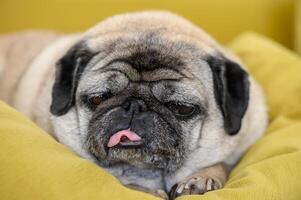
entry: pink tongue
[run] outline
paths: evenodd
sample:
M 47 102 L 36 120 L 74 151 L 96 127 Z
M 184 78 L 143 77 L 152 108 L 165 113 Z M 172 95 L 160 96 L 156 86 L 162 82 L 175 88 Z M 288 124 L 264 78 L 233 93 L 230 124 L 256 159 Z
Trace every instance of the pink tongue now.
M 119 131 L 110 137 L 109 141 L 107 145 L 108 147 L 112 147 L 115 146 L 121 142 L 122 141 L 120 141 L 123 136 L 127 137 L 130 141 L 137 141 L 143 139 L 134 132 L 130 131 L 130 129 L 126 129 L 128 130 L 123 130 Z

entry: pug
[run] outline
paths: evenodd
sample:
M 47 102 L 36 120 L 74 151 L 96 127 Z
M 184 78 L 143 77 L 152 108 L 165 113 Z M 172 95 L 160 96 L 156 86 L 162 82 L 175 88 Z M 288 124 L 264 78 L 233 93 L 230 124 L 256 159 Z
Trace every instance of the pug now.
M 201 29 L 185 19 L 169 12 L 152 11 L 125 14 L 114 16 L 107 19 L 85 32 L 66 35 L 47 32 L 29 32 L 0 37 L 0 84 L 1 98 L 29 117 L 61 143 L 69 147 L 79 155 L 95 163 L 115 176 L 126 186 L 157 194 L 166 199 L 191 194 L 203 194 L 209 191 L 221 188 L 225 182 L 227 175 L 245 151 L 262 136 L 267 125 L 267 116 L 264 96 L 261 89 L 238 58 L 220 45 Z

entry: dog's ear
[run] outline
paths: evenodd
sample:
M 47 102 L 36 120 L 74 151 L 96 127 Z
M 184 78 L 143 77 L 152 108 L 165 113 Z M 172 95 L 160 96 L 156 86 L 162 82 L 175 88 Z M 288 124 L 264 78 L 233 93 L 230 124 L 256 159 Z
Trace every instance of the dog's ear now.
M 230 135 L 234 135 L 238 133 L 240 129 L 242 119 L 247 109 L 249 100 L 249 85 L 248 74 L 239 64 L 228 59 L 222 56 L 218 57 L 211 56 L 206 59 L 211 69 L 213 74 L 214 88 L 214 92 L 216 101 L 220 108 L 224 118 L 224 125 L 226 132 Z
M 57 62 L 56 67 L 55 82 L 53 86 L 52 95 L 52 101 L 50 109 L 51 113 L 58 116 L 62 115 L 68 112 L 70 108 L 74 105 L 75 99 L 75 94 L 80 77 L 85 68 L 87 64 L 94 55 L 86 46 L 83 42 L 80 42 L 75 45 Z

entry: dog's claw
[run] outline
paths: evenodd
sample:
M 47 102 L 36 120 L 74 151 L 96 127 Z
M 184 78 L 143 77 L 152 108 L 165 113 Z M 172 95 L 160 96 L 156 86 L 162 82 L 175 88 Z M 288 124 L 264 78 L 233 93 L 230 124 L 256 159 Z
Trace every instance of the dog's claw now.
M 179 183 L 173 187 L 171 191 L 169 196 L 170 198 L 170 200 L 174 200 L 177 197 L 185 195 L 196 194 L 204 194 L 204 193 L 218 189 L 219 189 L 222 187 L 222 183 L 219 181 L 212 178 L 200 177 L 192 177 L 180 183 Z
M 216 181 L 213 179 L 209 178 L 208 180 L 207 178 L 206 189 L 208 191 L 210 191 L 220 189 L 222 186 L 220 182 Z

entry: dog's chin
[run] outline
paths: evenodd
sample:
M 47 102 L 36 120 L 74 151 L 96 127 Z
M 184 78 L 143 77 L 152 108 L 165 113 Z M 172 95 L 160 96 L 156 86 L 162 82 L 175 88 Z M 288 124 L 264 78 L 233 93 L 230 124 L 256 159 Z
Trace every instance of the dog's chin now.
M 166 168 L 168 164 L 168 160 L 163 156 L 149 151 L 146 146 L 138 147 L 140 148 L 134 147 L 135 148 L 122 147 L 116 146 L 118 147 L 107 148 L 107 152 L 105 157 L 99 158 L 94 154 L 97 158 L 100 163 L 105 167 L 109 167 L 115 165 L 126 164 L 134 166 L 138 168 L 149 169 L 164 169 Z
M 98 161 L 102 167 L 110 167 L 122 165 L 129 165 L 138 168 L 142 169 L 161 170 L 165 171 L 170 172 L 174 171 L 180 167 L 180 160 L 179 155 L 170 156 L 169 154 L 165 155 L 152 149 L 147 145 L 142 145 L 144 146 L 130 148 L 126 147 L 122 147 L 118 146 L 106 149 L 106 153 L 100 153 L 90 149 L 90 151 Z

